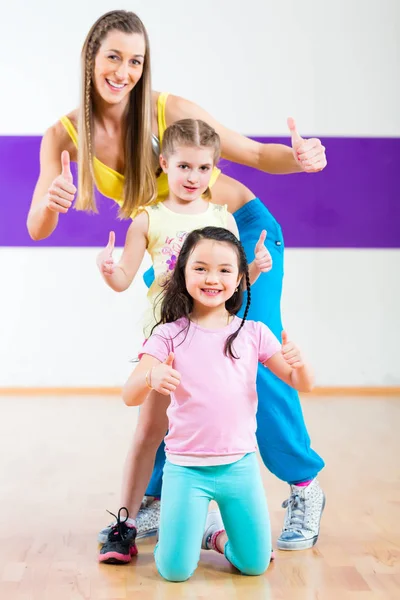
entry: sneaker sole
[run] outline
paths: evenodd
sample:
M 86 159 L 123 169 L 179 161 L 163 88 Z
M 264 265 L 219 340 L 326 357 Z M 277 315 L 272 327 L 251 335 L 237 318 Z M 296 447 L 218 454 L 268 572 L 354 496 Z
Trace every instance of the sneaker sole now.
M 312 538 L 305 540 L 300 540 L 297 542 L 290 541 L 286 542 L 287 541 L 282 541 L 278 538 L 276 546 L 280 550 L 287 551 L 291 551 L 304 550 L 312 548 L 317 542 L 319 537 L 319 533 Z M 319 520 L 318 531 L 319 528 L 326 501 L 325 495 L 324 494 L 320 518 Z
M 138 555 L 138 551 L 136 545 L 129 547 L 130 554 L 128 555 L 123 554 L 116 552 L 111 551 L 104 554 L 99 554 L 99 562 L 107 564 L 128 564 L 131 560 L 131 558 Z

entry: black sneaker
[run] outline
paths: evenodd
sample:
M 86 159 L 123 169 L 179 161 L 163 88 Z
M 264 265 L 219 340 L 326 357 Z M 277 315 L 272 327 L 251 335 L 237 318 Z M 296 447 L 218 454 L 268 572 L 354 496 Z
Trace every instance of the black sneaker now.
M 110 564 L 125 564 L 130 562 L 132 557 L 137 555 L 138 551 L 135 543 L 136 535 L 136 527 L 126 523 L 129 517 L 129 512 L 125 507 L 121 507 L 118 512 L 118 516 L 111 513 L 117 521 L 110 531 L 106 542 L 101 549 L 99 555 L 99 562 Z M 126 511 L 126 516 L 125 520 L 121 520 L 121 511 Z

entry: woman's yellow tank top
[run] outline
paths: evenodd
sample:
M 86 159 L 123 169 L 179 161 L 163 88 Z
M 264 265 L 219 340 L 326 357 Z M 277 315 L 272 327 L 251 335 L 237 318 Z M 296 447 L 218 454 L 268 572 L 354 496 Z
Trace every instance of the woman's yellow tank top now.
M 121 206 L 123 202 L 123 194 L 125 177 L 120 173 L 107 166 L 95 157 L 93 163 L 95 182 L 98 189 L 103 195 L 112 199 Z M 157 105 L 158 125 L 159 145 L 161 146 L 162 141 L 166 127 L 166 123 L 165 110 L 168 93 L 162 91 L 158 98 Z M 169 190 L 167 176 L 163 171 L 157 179 L 157 184 L 158 192 L 157 201 L 162 201 L 166 199 Z M 76 148 L 78 148 L 78 133 L 70 119 L 66 116 L 62 116 L 60 120 L 70 137 Z M 220 170 L 214 167 L 209 186 L 212 187 L 220 174 Z

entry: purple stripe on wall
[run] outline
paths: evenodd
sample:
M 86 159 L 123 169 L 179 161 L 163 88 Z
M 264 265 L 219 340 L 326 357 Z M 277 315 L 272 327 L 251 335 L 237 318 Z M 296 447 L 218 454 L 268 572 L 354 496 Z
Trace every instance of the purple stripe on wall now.
M 252 189 L 256 196 L 260 197 L 282 226 L 287 247 L 340 248 L 400 248 L 400 197 L 398 182 L 398 170 L 400 166 L 400 138 L 328 138 L 322 141 L 327 148 L 328 166 L 322 173 L 311 175 L 272 176 L 242 166 L 222 161 L 222 172 L 238 179 Z M 106 245 L 110 229 L 115 230 L 118 245 L 122 245 L 129 222 L 116 220 L 116 205 L 109 199 L 99 196 L 100 215 L 90 215 L 74 211 L 60 216 L 59 227 L 49 239 L 33 243 L 26 230 L 26 218 L 39 169 L 39 137 L 4 137 L 0 138 L 0 246 L 101 246 Z M 256 138 L 262 142 L 288 143 L 288 138 Z

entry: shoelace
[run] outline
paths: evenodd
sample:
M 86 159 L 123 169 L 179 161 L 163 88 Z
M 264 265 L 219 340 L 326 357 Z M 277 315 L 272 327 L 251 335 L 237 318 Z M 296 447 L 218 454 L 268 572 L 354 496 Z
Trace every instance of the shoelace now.
M 285 523 L 285 530 L 293 530 L 298 531 L 304 529 L 305 511 L 305 499 L 301 497 L 297 494 L 292 494 L 289 499 L 285 500 L 282 505 L 283 508 L 288 508 L 288 524 Z
M 129 510 L 125 507 L 121 507 L 119 510 L 117 515 L 107 510 L 107 512 L 115 518 L 116 522 L 111 528 L 110 535 L 119 535 L 119 539 L 123 540 L 125 537 L 125 532 L 123 526 L 129 518 Z M 126 516 L 124 520 L 121 519 L 121 511 L 126 511 Z M 114 540 L 115 542 L 115 537 Z

